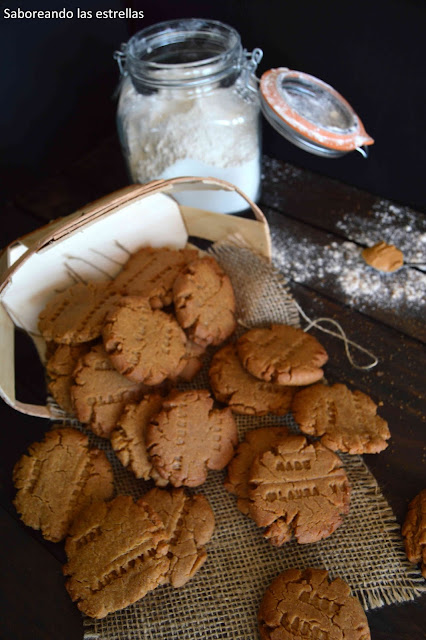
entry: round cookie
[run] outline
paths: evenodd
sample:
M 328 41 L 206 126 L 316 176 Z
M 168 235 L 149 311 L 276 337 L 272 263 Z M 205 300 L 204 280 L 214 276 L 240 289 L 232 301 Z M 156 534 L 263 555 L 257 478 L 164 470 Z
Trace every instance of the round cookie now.
M 116 370 L 133 382 L 142 382 L 148 385 L 156 385 L 162 383 L 169 375 L 174 376 L 181 367 L 182 360 L 186 354 L 186 336 L 174 318 L 160 310 L 152 310 L 147 298 L 129 296 L 121 298 L 120 302 L 108 316 L 103 329 L 103 340 L 105 349 Z
M 65 411 L 70 414 L 74 413 L 71 396 L 71 387 L 73 383 L 73 373 L 79 359 L 90 350 L 91 344 L 84 343 L 76 345 L 59 344 L 46 363 L 46 369 L 49 378 L 48 385 L 48 390 L 59 406 Z
M 285 415 L 289 410 L 291 401 L 295 391 L 294 387 L 280 385 L 260 380 L 251 375 L 242 365 L 237 354 L 236 345 L 228 344 L 220 349 L 213 357 L 209 371 L 209 378 L 213 393 L 217 400 L 226 404 L 237 414 L 261 416 L 270 413 L 277 415 Z
M 96 435 L 108 438 L 124 408 L 127 403 L 140 400 L 148 388 L 144 384 L 132 382 L 118 372 L 113 366 L 102 345 L 96 345 L 84 356 L 79 360 L 74 372 L 74 384 L 71 388 L 71 396 L 76 415 L 79 421 L 87 425 Z
M 237 342 L 237 349 L 238 355 L 243 365 L 251 374 L 260 379 L 284 385 L 293 385 L 300 386 L 315 383 L 323 377 L 323 372 L 321 368 L 328 360 L 328 356 L 325 350 L 315 338 L 302 330 L 288 325 L 273 324 L 270 329 L 252 329 L 241 336 Z
M 285 438 L 289 435 L 288 429 L 284 426 L 271 426 L 256 429 L 246 432 L 244 440 L 238 445 L 236 453 L 227 468 L 227 475 L 224 485 L 226 489 L 238 497 L 237 505 L 241 512 L 245 514 L 249 514 L 249 499 L 248 495 L 249 487 L 248 483 L 251 466 L 257 456 L 275 447 Z
M 391 437 L 386 421 L 376 414 L 377 406 L 370 397 L 358 390 L 352 392 L 343 384 L 336 384 L 329 386 L 320 383 L 297 392 L 293 399 L 291 410 L 302 432 L 309 435 L 321 436 L 322 443 L 331 450 L 346 452 L 353 454 L 377 453 L 385 449 L 388 445 L 387 440 Z
M 183 489 L 175 489 L 171 491 L 155 488 L 145 494 L 143 499 L 159 514 L 168 534 L 170 566 L 166 579 L 175 588 L 183 586 L 191 579 L 204 563 L 207 558 L 207 554 L 204 545 L 208 543 L 213 533 L 215 524 L 213 512 L 207 499 L 200 494 L 191 496 L 186 495 Z
M 35 529 L 40 529 L 44 538 L 54 542 L 62 540 L 67 534 L 71 523 L 81 509 L 95 501 L 110 498 L 113 492 L 113 474 L 111 466 L 103 452 L 97 449 L 89 448 L 87 436 L 73 428 L 59 428 L 48 432 L 42 442 L 35 443 L 29 447 L 28 454 L 23 455 L 14 467 L 13 478 L 17 493 L 13 503 L 25 524 Z
M 151 419 L 162 408 L 163 398 L 158 394 L 148 394 L 138 403 L 132 403 L 126 404 L 124 410 L 110 436 L 111 445 L 123 466 L 129 468 L 137 478 L 147 480 L 152 479 L 161 487 L 168 483 L 156 472 L 148 455 L 145 443 L 145 435 L 146 429 Z
M 92 283 L 86 284 L 78 283 L 57 294 L 49 301 L 44 310 L 40 313 L 38 327 L 46 341 L 54 341 L 58 343 L 73 344 L 88 342 L 97 338 L 101 335 L 103 325 L 105 317 L 119 299 L 119 295 L 111 290 L 108 283 Z
M 165 248 L 144 247 L 131 256 L 111 285 L 112 289 L 123 295 L 140 296 L 147 297 L 153 309 L 161 308 L 170 305 L 172 301 L 172 289 L 174 281 L 184 266 L 189 262 L 197 258 L 199 250 L 189 249 L 176 250 Z
M 370 640 L 371 636 L 366 615 L 358 599 L 351 595 L 350 587 L 340 577 L 331 581 L 326 570 L 308 568 L 303 570 L 297 569 L 286 570 L 274 579 L 265 592 L 258 613 L 258 621 L 261 640 L 312 640 L 325 639 Z
M 236 327 L 236 302 L 231 282 L 213 257 L 205 257 L 194 261 L 184 268 L 174 282 L 173 291 L 173 298 L 177 320 L 194 342 L 203 346 L 220 344 L 233 333 Z
M 298 543 L 309 543 L 318 541 L 331 535 L 342 522 L 342 516 L 349 512 L 350 486 L 340 458 L 335 454 L 318 442 L 311 444 L 301 435 L 289 435 L 286 439 L 272 449 L 256 457 L 249 472 L 249 513 L 258 525 L 267 528 L 263 535 L 275 546 L 280 546 L 294 536 Z
M 213 400 L 207 390 L 174 391 L 164 401 L 162 409 L 148 426 L 146 437 L 147 450 L 158 473 L 175 487 L 186 486 L 193 487 L 198 486 L 206 480 L 208 469 L 220 470 L 224 468 L 231 459 L 238 440 L 236 425 L 230 409 L 213 409 Z
M 169 567 L 167 534 L 161 520 L 152 508 L 141 499 L 135 503 L 131 497 L 120 495 L 110 502 L 100 502 L 83 511 L 73 524 L 65 545 L 68 562 L 63 568 L 64 574 L 70 576 L 65 585 L 72 599 L 83 613 L 93 618 L 103 618 L 109 613 L 119 610 L 137 601 L 163 582 Z
M 421 563 L 421 568 L 422 574 L 426 579 L 426 489 L 424 489 L 410 502 L 402 531 L 404 537 L 405 549 L 409 561 L 413 563 Z

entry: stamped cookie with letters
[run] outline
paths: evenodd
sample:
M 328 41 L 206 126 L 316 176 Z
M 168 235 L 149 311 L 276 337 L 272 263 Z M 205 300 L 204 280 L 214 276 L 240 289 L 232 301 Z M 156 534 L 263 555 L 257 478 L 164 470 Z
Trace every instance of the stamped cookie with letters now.
M 263 534 L 274 546 L 280 546 L 294 536 L 298 543 L 316 542 L 331 535 L 342 522 L 343 516 L 349 512 L 350 486 L 340 458 L 334 453 L 318 442 L 311 444 L 301 435 L 289 435 L 284 441 L 272 449 L 256 457 L 251 467 L 249 478 L 249 513 L 258 525 L 267 528 Z
M 370 640 L 371 636 L 366 615 L 358 599 L 351 595 L 350 586 L 339 577 L 331 581 L 326 570 L 309 569 L 288 569 L 274 579 L 265 592 L 258 613 L 258 621 L 261 640 L 318 640 L 322 639 L 357 640 Z
M 191 340 L 203 346 L 220 344 L 233 333 L 236 327 L 236 305 L 234 293 L 230 280 L 213 257 L 204 257 L 190 263 L 176 279 L 173 288 L 173 297 L 176 316 L 179 323 L 186 331 Z
M 225 480 L 225 488 L 238 497 L 237 505 L 241 512 L 245 514 L 249 514 L 249 508 L 248 485 L 251 466 L 256 456 L 274 448 L 285 438 L 289 435 L 288 429 L 284 426 L 270 426 L 251 430 L 246 432 L 244 440 L 238 445 L 236 453 L 227 468 L 227 476 Z
M 215 522 L 213 512 L 207 499 L 199 494 L 188 496 L 182 488 L 169 491 L 162 489 L 154 488 L 143 497 L 144 501 L 151 505 L 160 517 L 168 534 L 170 566 L 166 579 L 174 587 L 181 587 L 191 579 L 204 563 L 207 558 L 205 546 L 210 540 L 214 530 Z
M 160 310 L 152 310 L 147 298 L 131 296 L 122 297 L 120 302 L 108 316 L 103 329 L 103 340 L 105 349 L 116 369 L 130 380 L 150 385 L 156 385 L 161 383 L 170 375 L 175 375 L 180 370 L 182 360 L 186 354 L 186 335 L 172 316 Z
M 210 382 L 215 398 L 219 401 L 227 404 L 237 414 L 261 416 L 270 413 L 277 415 L 285 415 L 288 411 L 296 388 L 263 381 L 256 378 L 244 369 L 238 357 L 235 345 L 230 344 L 221 348 L 213 357 L 209 371 Z
M 312 336 L 300 329 L 288 325 L 274 324 L 269 328 L 252 329 L 241 336 L 237 342 L 238 355 L 243 365 L 252 375 L 263 380 L 280 384 L 301 386 L 316 382 L 323 377 L 323 371 L 321 367 L 327 362 L 328 356 L 321 344 Z
M 158 473 L 175 487 L 186 486 L 193 487 L 201 485 L 206 479 L 208 470 L 219 470 L 224 468 L 231 459 L 238 440 L 236 425 L 231 410 L 227 408 L 221 410 L 213 408 L 213 400 L 206 389 L 200 390 L 174 391 L 166 398 L 160 411 L 151 422 L 147 429 L 146 440 L 147 450 Z
M 119 610 L 139 600 L 164 581 L 169 568 L 167 534 L 160 518 L 150 506 L 141 499 L 136 502 L 129 496 L 120 495 L 110 502 L 98 502 L 82 512 L 71 527 L 65 546 L 68 561 L 63 570 L 65 575 L 70 576 L 66 583 L 66 587 L 72 599 L 83 613 L 93 618 L 103 618 L 109 613 Z
M 370 397 L 358 390 L 350 391 L 345 384 L 336 384 L 329 386 L 319 383 L 305 389 L 298 391 L 294 397 L 291 408 L 295 419 L 303 433 L 316 436 L 321 436 L 322 443 L 330 449 L 354 454 L 377 453 L 385 449 L 388 445 L 387 441 L 390 437 L 387 422 L 377 414 L 377 406 Z
M 13 478 L 17 493 L 13 503 L 25 524 L 35 529 L 40 529 L 44 538 L 56 542 L 61 540 L 67 535 L 70 524 L 80 510 L 95 500 L 107 499 L 111 497 L 113 492 L 113 474 L 111 466 L 103 452 L 94 448 L 89 448 L 87 436 L 73 428 L 58 428 L 47 432 L 43 441 L 31 445 L 27 454 L 23 455 L 14 467 Z

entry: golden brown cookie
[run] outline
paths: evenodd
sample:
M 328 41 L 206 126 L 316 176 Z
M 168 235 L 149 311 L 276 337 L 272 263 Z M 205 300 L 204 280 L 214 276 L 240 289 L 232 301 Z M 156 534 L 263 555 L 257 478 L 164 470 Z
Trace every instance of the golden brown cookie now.
M 181 360 L 176 373 L 174 376 L 170 375 L 168 376 L 168 380 L 172 382 L 182 381 L 184 382 L 188 382 L 192 381 L 202 368 L 203 364 L 203 357 L 206 351 L 205 347 L 199 345 L 188 339 L 186 343 L 185 353 Z
M 387 440 L 391 437 L 386 421 L 376 414 L 377 406 L 370 397 L 358 390 L 351 391 L 343 384 L 336 384 L 330 387 L 320 383 L 297 392 L 292 403 L 292 411 L 295 419 L 303 433 L 322 437 L 322 443 L 331 450 L 346 452 L 353 454 L 377 453 L 385 449 L 388 445 Z
M 135 503 L 131 497 L 120 495 L 110 502 L 100 502 L 83 511 L 73 524 L 65 545 L 68 561 L 63 570 L 65 575 L 71 576 L 66 583 L 66 587 L 73 601 L 77 601 L 78 608 L 89 617 L 101 618 L 112 612 L 119 610 L 135 602 L 162 583 L 169 567 L 167 534 L 161 520 L 152 508 L 141 499 Z
M 146 438 L 147 450 L 158 473 L 175 487 L 186 486 L 192 487 L 198 486 L 205 481 L 209 469 L 219 470 L 224 468 L 231 459 L 238 440 L 236 425 L 230 409 L 213 409 L 213 400 L 207 390 L 174 391 L 165 400 L 161 411 L 151 422 L 147 429 Z
M 236 345 L 228 344 L 220 349 L 213 357 L 209 371 L 209 378 L 213 393 L 217 400 L 226 404 L 237 414 L 253 415 L 260 416 L 269 413 L 277 415 L 284 415 L 288 412 L 292 398 L 295 392 L 295 387 L 285 386 L 263 381 L 251 375 L 242 365 L 237 354 Z
M 79 360 L 74 372 L 74 384 L 71 388 L 71 396 L 76 415 L 80 422 L 86 424 L 96 435 L 108 438 L 124 408 L 127 403 L 140 400 L 148 388 L 144 384 L 132 382 L 115 370 L 102 345 L 96 345 L 84 356 Z
M 289 435 L 285 440 L 274 448 L 258 456 L 253 462 L 249 475 L 249 513 L 258 525 L 267 528 L 264 534 L 276 547 L 292 539 L 293 534 L 299 544 L 314 542 L 330 536 L 342 522 L 342 516 L 349 511 L 350 486 L 340 458 L 335 454 L 318 442 L 311 444 L 301 435 Z
M 223 271 L 214 258 L 206 257 L 195 260 L 182 270 L 181 274 L 176 278 L 173 288 L 173 298 L 176 316 L 179 323 L 187 332 L 188 336 L 195 342 L 203 346 L 212 345 L 218 345 L 233 333 L 236 327 L 236 302 L 231 282 L 229 278 Z
M 393 245 L 389 245 L 382 241 L 369 248 L 363 249 L 362 256 L 367 264 L 378 270 L 386 272 L 392 272 L 397 270 L 403 266 L 404 262 L 404 257 L 402 252 Z
M 28 454 L 23 455 L 14 467 L 13 478 L 17 493 L 13 503 L 25 524 L 35 529 L 40 529 L 44 538 L 56 542 L 62 540 L 67 534 L 71 523 L 80 510 L 95 500 L 107 499 L 111 497 L 113 492 L 113 475 L 111 466 L 103 452 L 97 449 L 89 448 L 87 436 L 73 428 L 58 428 L 48 432 L 42 442 L 35 443 L 29 447 Z
M 161 487 L 168 483 L 155 470 L 148 455 L 145 443 L 145 432 L 152 417 L 158 413 L 162 407 L 163 399 L 159 394 L 150 394 L 144 396 L 140 402 L 126 404 L 123 412 L 119 418 L 116 427 L 111 431 L 110 439 L 112 447 L 123 466 L 128 467 L 138 478 L 146 480 L 152 479 Z
M 187 263 L 197 258 L 198 250 L 191 249 L 173 250 L 175 249 L 145 247 L 133 254 L 112 283 L 112 289 L 124 295 L 141 296 L 148 298 L 152 308 L 160 308 L 172 303 L 172 287 L 177 276 Z
M 238 497 L 237 505 L 241 512 L 245 514 L 249 514 L 249 508 L 248 485 L 251 466 L 253 462 L 258 455 L 275 448 L 285 438 L 289 435 L 288 429 L 284 426 L 270 426 L 256 429 L 246 432 L 244 440 L 238 446 L 234 456 L 227 468 L 227 475 L 224 485 L 226 489 Z
M 77 364 L 79 359 L 89 351 L 91 347 L 91 343 L 84 343 L 77 345 L 72 345 L 62 344 L 58 345 L 46 363 L 46 369 L 49 378 L 48 387 L 49 392 L 60 407 L 65 411 L 70 414 L 74 413 L 71 396 L 71 387 L 73 383 L 73 372 Z
M 97 338 L 101 335 L 104 320 L 107 314 L 121 297 L 111 290 L 108 283 L 92 283 L 88 284 L 78 283 L 55 295 L 48 303 L 39 316 L 39 329 L 46 341 L 54 341 L 58 343 L 73 344 L 88 342 Z
M 327 362 L 328 356 L 321 344 L 312 336 L 300 329 L 285 325 L 273 324 L 270 329 L 252 329 L 241 336 L 237 342 L 238 355 L 243 365 L 251 374 L 260 379 L 284 385 L 306 385 L 320 380 L 323 376 L 322 366 Z
M 181 367 L 181 362 L 186 353 L 186 336 L 174 318 L 160 310 L 152 310 L 147 298 L 127 296 L 122 298 L 113 311 L 108 315 L 103 330 L 103 340 L 105 349 L 115 368 L 123 375 L 130 380 L 150 385 L 156 385 L 162 382 L 170 375 L 175 375 Z
M 421 563 L 421 568 L 422 574 L 426 579 L 426 489 L 423 489 L 409 504 L 405 521 L 402 530 L 402 534 L 404 537 L 405 549 L 409 561 L 413 563 Z
M 330 639 L 349 640 L 370 640 L 371 636 L 366 615 L 358 599 L 351 595 L 350 587 L 340 577 L 331 581 L 326 570 L 308 569 L 287 569 L 274 579 L 265 592 L 258 613 L 258 621 L 261 640 L 326 640 Z
M 154 488 L 145 495 L 143 499 L 159 514 L 168 534 L 170 566 L 166 579 L 174 588 L 182 586 L 191 579 L 204 563 L 207 558 L 205 546 L 210 540 L 214 530 L 215 521 L 213 512 L 207 499 L 200 494 L 191 496 L 186 495 L 183 489 L 174 489 L 170 491 Z

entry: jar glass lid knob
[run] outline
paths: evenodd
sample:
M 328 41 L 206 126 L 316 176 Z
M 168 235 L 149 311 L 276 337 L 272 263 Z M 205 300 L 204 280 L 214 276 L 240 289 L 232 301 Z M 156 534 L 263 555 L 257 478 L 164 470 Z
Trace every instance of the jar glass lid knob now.
M 284 68 L 270 69 L 262 75 L 260 82 L 261 103 L 263 115 L 275 129 L 288 140 L 300 147 L 317 155 L 329 157 L 337 157 L 356 149 L 366 156 L 363 147 L 374 143 L 373 139 L 367 134 L 361 121 L 348 102 L 331 86 L 309 74 Z

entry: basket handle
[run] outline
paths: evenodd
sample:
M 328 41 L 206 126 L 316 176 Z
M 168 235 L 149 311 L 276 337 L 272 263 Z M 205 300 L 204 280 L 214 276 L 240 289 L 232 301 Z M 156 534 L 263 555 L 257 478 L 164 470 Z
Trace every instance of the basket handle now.
M 20 402 L 15 398 L 15 364 L 14 343 L 15 327 L 10 317 L 1 303 L 0 308 L 0 360 L 3 364 L 0 368 L 0 395 L 7 404 L 22 413 L 38 417 L 49 418 L 51 414 L 47 406 L 42 406 Z

